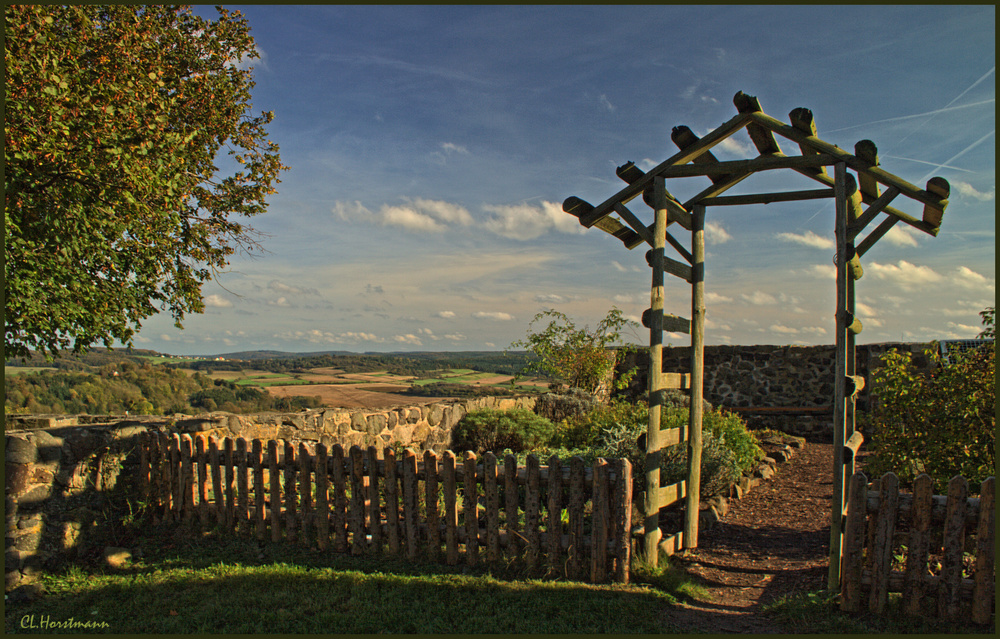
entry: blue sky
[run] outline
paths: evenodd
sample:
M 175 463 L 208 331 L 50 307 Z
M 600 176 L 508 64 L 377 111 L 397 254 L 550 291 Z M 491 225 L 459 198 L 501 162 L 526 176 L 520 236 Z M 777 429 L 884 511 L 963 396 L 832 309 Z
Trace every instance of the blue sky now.
M 597 228 L 586 230 L 560 207 L 571 194 L 598 204 L 624 187 L 614 169 L 630 160 L 647 170 L 675 153 L 670 129 L 683 124 L 702 136 L 737 114 L 731 99 L 739 90 L 758 97 L 764 112 L 784 122 L 796 106 L 813 110 L 820 138 L 851 151 L 861 138 L 877 143 L 882 168 L 922 187 L 933 174 L 948 179 L 953 190 L 940 234 L 935 238 L 900 224 L 863 257 L 865 275 L 857 284 L 858 311 L 865 326 L 859 343 L 973 338 L 981 328 L 978 312 L 995 300 L 995 7 L 991 6 L 520 6 L 235 6 L 247 16 L 261 57 L 254 65 L 254 111 L 274 110 L 271 134 L 289 167 L 267 213 L 252 220 L 268 253 L 253 260 L 240 256 L 205 289 L 206 313 L 189 316 L 179 331 L 166 315 L 148 319 L 135 345 L 175 354 L 214 354 L 242 350 L 323 351 L 500 350 L 524 336 L 534 314 L 551 307 L 593 327 L 614 305 L 636 320 L 649 305 L 650 272 L 641 246 L 631 251 Z M 834 342 L 833 202 L 805 202 L 709 209 L 707 220 L 707 344 L 825 344 Z M 820 184 L 784 170 L 758 175 L 727 194 L 820 188 Z M 668 275 L 665 310 L 690 317 L 690 287 Z M 723 161 L 757 156 L 745 131 L 713 151 Z M 671 180 L 666 187 L 682 201 L 707 186 L 707 178 Z M 893 204 L 919 218 L 920 205 L 901 197 Z M 629 208 L 651 223 L 651 211 L 635 199 Z M 688 336 L 667 334 L 665 343 L 686 345 Z M 778 137 L 784 151 L 797 155 L 796 146 Z M 648 341 L 648 330 L 638 327 L 634 341 Z

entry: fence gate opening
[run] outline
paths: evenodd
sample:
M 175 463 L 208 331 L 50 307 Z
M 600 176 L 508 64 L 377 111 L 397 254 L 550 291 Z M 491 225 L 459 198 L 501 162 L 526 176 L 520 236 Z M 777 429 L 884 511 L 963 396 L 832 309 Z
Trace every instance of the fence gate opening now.
M 948 202 L 950 186 L 942 177 L 931 177 L 924 190 L 880 168 L 876 145 L 868 140 L 858 141 L 852 154 L 818 138 L 812 111 L 799 107 L 790 112 L 788 125 L 763 113 L 757 98 L 738 92 L 733 100 L 739 114 L 700 139 L 686 126 L 673 127 L 671 138 L 680 151 L 646 173 L 629 161 L 615 172 L 628 185 L 596 207 L 577 197 L 567 197 L 562 208 L 588 228 L 595 226 L 619 239 L 629 250 L 645 242 L 651 248 L 646 259 L 652 270 L 651 305 L 642 318 L 650 331 L 649 417 L 646 442 L 643 550 L 647 560 L 656 565 L 659 547 L 669 553 L 698 546 L 704 333 L 704 229 L 706 208 L 834 198 L 835 202 L 836 280 L 833 428 L 834 453 L 828 588 L 840 589 L 847 477 L 854 473 L 854 458 L 864 439 L 855 426 L 855 398 L 866 382 L 855 369 L 855 337 L 863 328 L 855 313 L 855 283 L 864 273 L 859 259 L 899 221 L 936 237 Z M 825 188 L 727 196 L 720 195 L 759 171 L 791 170 L 819 183 Z M 662 331 L 687 333 L 691 340 L 691 371 L 689 376 L 662 371 Z M 683 388 L 691 393 L 688 428 L 660 430 L 660 413 L 665 389 Z M 663 447 L 684 444 L 689 448 L 687 481 L 660 486 L 659 459 Z M 687 319 L 664 313 L 664 272 L 679 278 L 691 285 L 691 318 Z M 760 155 L 753 159 L 722 162 L 714 156 L 711 148 L 744 129 Z M 682 204 L 666 188 L 666 179 L 708 177 L 711 184 Z M 685 514 L 683 531 L 665 535 L 659 528 L 659 510 L 684 498 Z M 648 225 L 625 205 L 640 194 L 653 212 L 653 223 Z M 890 205 L 900 194 L 923 205 L 920 219 Z M 691 235 L 690 250 L 668 232 L 667 227 L 675 222 Z M 786 155 L 778 144 L 775 133 L 797 145 L 800 155 Z M 883 214 L 883 220 L 859 242 L 855 241 L 869 224 Z M 681 256 L 680 261 L 664 255 L 667 243 Z

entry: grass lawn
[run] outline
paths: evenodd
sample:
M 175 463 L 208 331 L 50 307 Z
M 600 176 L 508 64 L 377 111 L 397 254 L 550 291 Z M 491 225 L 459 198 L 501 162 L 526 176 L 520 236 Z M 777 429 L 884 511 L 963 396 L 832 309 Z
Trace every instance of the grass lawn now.
M 257 546 L 256 542 L 229 538 L 144 543 L 146 555 L 124 569 L 76 566 L 41 579 L 47 594 L 37 602 L 6 606 L 4 630 L 8 633 L 47 632 L 43 629 L 26 627 L 41 620 L 102 623 L 96 631 L 117 634 L 148 633 L 446 633 L 680 633 L 684 629 L 664 626 L 662 611 L 677 602 L 674 594 L 650 585 L 595 585 L 555 580 L 527 579 L 477 568 L 407 563 L 398 560 L 323 553 L 283 544 Z M 58 632 L 95 632 L 84 628 L 65 629 Z

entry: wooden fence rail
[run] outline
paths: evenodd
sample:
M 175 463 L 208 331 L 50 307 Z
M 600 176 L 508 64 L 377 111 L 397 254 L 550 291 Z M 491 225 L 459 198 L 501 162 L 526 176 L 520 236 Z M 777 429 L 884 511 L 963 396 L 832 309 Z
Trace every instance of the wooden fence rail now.
M 631 547 L 632 472 L 628 459 L 598 460 L 589 467 L 577 456 L 564 463 L 555 455 L 542 467 L 537 456 L 529 455 L 524 466 L 518 467 L 515 455 L 507 455 L 501 464 L 492 452 L 478 457 L 467 451 L 459 461 L 451 450 L 439 456 L 428 450 L 420 457 L 408 450 L 399 455 L 392 449 L 360 448 L 274 441 L 193 438 L 187 434 L 145 433 L 140 442 L 140 483 L 157 519 L 252 535 L 260 540 L 285 541 L 356 555 L 386 553 L 458 564 L 462 558 L 470 567 L 480 562 L 521 561 L 529 567 L 576 579 L 628 583 Z
M 845 529 L 845 542 L 841 609 L 855 613 L 864 606 L 864 590 L 867 594 L 867 608 L 878 614 L 885 609 L 889 592 L 902 593 L 902 608 L 908 614 L 933 616 L 953 620 L 969 615 L 976 624 L 988 624 L 994 611 L 995 573 L 994 565 L 995 515 L 994 503 L 995 478 L 991 477 L 982 483 L 979 498 L 968 498 L 968 481 L 958 475 L 949 482 L 947 496 L 932 496 L 932 480 L 926 473 L 915 478 L 912 495 L 898 493 L 898 477 L 889 472 L 874 484 L 877 490 L 868 490 L 867 476 L 856 472 L 850 479 Z M 904 570 L 893 570 L 894 556 L 897 564 L 903 559 Z M 966 531 L 975 535 L 974 544 L 966 542 Z M 900 536 L 896 530 L 904 526 L 906 530 Z

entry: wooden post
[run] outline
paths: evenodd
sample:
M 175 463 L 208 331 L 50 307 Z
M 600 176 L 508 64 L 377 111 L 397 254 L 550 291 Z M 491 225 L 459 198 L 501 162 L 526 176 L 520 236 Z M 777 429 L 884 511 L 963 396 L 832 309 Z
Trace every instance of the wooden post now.
M 255 530 L 257 539 L 262 541 L 266 538 L 265 505 L 265 485 L 263 472 L 262 455 L 262 442 L 258 439 L 254 439 L 252 443 L 252 458 L 254 493 L 255 514 L 254 521 Z
M 439 561 L 441 548 L 441 538 L 438 496 L 438 462 L 437 455 L 429 449 L 424 452 L 426 518 L 428 529 L 428 556 L 431 561 Z
M 311 452 L 303 441 L 299 445 L 298 465 L 300 506 L 300 527 L 299 542 L 305 546 L 310 546 L 312 542 L 312 494 L 311 469 L 313 465 Z
M 285 494 L 286 540 L 290 543 L 295 543 L 297 539 L 297 498 L 295 445 L 286 441 L 284 445 L 284 486 Z
M 209 506 L 207 494 L 208 490 L 208 470 L 205 439 L 199 436 L 195 440 L 195 460 L 197 464 L 198 472 L 198 503 L 197 507 L 200 525 L 203 530 L 208 529 L 209 510 Z
M 592 500 L 593 506 L 591 556 L 591 582 L 596 583 L 602 582 L 606 579 L 607 567 L 608 520 L 609 516 L 608 507 L 608 464 L 602 457 L 594 461 L 593 472 L 593 495 Z
M 683 544 L 685 549 L 697 548 L 700 498 L 700 483 L 702 446 L 704 355 L 704 326 L 705 322 L 704 275 L 705 245 L 704 241 L 705 207 L 697 204 L 692 213 L 692 301 L 691 334 L 691 385 L 689 409 L 688 459 L 688 474 L 686 490 L 685 517 Z
M 237 470 L 237 511 L 236 515 L 238 531 L 242 534 L 247 534 L 249 530 L 249 488 L 248 443 L 246 439 L 241 437 L 236 440 Z
M 840 590 L 840 573 L 842 556 L 843 518 L 845 502 L 845 487 L 844 446 L 846 439 L 846 420 L 847 328 L 846 324 L 847 316 L 848 275 L 847 234 L 846 166 L 842 161 L 834 165 L 835 213 L 835 230 L 837 251 L 836 260 L 836 310 L 833 422 L 833 494 L 831 500 L 831 519 L 828 579 L 828 589 L 835 592 Z
M 316 492 L 316 519 L 318 548 L 323 551 L 328 547 L 330 534 L 329 505 L 329 496 L 328 453 L 327 446 L 319 442 L 316 446 L 315 464 L 314 468 Z
M 585 497 L 584 478 L 584 462 L 580 456 L 574 456 L 570 461 L 569 498 L 569 504 L 568 508 L 570 545 L 569 549 L 568 574 L 569 579 L 577 579 L 582 575 L 585 564 L 583 521 Z
M 507 546 L 506 551 L 507 557 L 512 560 L 520 555 L 519 514 L 519 502 L 517 472 L 517 461 L 515 455 L 509 454 L 505 457 L 504 466 L 504 492 Z
M 873 526 L 874 530 L 873 542 L 870 551 L 872 555 L 872 582 L 869 603 L 869 611 L 878 615 L 883 613 L 888 600 L 889 579 L 893 554 L 892 545 L 898 511 L 899 494 L 898 487 L 898 478 L 892 472 L 884 474 L 879 483 L 879 507 L 877 516 Z
M 863 568 L 863 546 L 865 538 L 865 525 L 867 513 L 867 477 L 862 473 L 855 473 L 850 480 L 849 503 L 845 530 L 842 575 L 841 610 L 847 612 L 859 612 L 861 608 L 861 584 Z
M 399 501 L 399 475 L 397 471 L 397 465 L 395 452 L 391 447 L 386 447 L 383 454 L 385 469 L 386 512 L 387 526 L 387 543 L 388 553 L 394 555 L 398 554 L 400 550 Z
M 367 494 L 369 527 L 371 532 L 371 543 L 370 550 L 376 554 L 380 554 L 382 550 L 381 517 L 378 471 L 377 449 L 373 446 L 368 446 L 365 459 L 367 464 L 368 490 Z
M 938 587 L 938 615 L 947 620 L 957 620 L 960 614 L 960 588 L 962 580 L 963 554 L 965 534 L 965 515 L 968 491 L 968 482 L 964 477 L 956 476 L 948 484 L 946 519 L 944 524 L 941 580 Z
M 540 551 L 539 525 L 540 511 L 540 477 L 539 458 L 533 454 L 528 454 L 526 461 L 527 470 L 526 475 L 525 533 L 527 543 L 525 555 L 525 560 L 529 570 L 536 570 Z
M 547 537 L 547 564 L 549 574 L 558 574 L 560 564 L 562 528 L 561 517 L 562 508 L 561 491 L 562 469 L 559 457 L 553 454 L 548 461 L 547 512 L 547 523 L 546 527 Z
M 655 209 L 653 231 L 653 247 L 651 253 L 652 281 L 651 286 L 650 341 L 649 354 L 650 360 L 648 380 L 648 420 L 646 436 L 644 515 L 644 555 L 647 562 L 654 567 L 658 565 L 659 543 L 662 535 L 659 526 L 659 501 L 661 440 L 660 433 L 661 411 L 663 402 L 662 379 L 662 357 L 664 290 L 664 252 L 666 241 L 667 211 L 665 180 L 661 177 L 653 177 Z
M 280 472 L 278 468 L 278 442 L 272 439 L 268 441 L 267 449 L 268 451 L 268 464 L 270 491 L 270 502 L 269 523 L 271 531 L 271 538 L 272 542 L 277 542 L 281 540 L 281 529 L 280 518 L 282 499 L 280 476 Z
M 215 516 L 215 524 L 220 527 L 224 525 L 226 514 L 223 486 L 222 469 L 220 463 L 220 452 L 218 440 L 213 436 L 209 441 L 209 454 L 213 487 L 214 508 Z
M 929 475 L 922 473 L 913 481 L 913 497 L 910 515 L 910 530 L 906 561 L 902 605 L 905 612 L 911 615 L 917 615 L 923 613 L 924 577 L 927 571 L 930 542 L 931 515 L 933 492 L 933 482 Z
M 995 552 L 995 477 L 990 477 L 981 484 L 979 517 L 976 535 L 976 553 L 972 618 L 975 623 L 984 625 L 990 622 L 995 594 L 994 570 Z
M 235 476 L 234 440 L 230 437 L 225 437 L 224 442 L 225 488 L 225 523 L 227 530 L 231 532 L 235 525 L 236 509 Z
M 138 441 L 139 449 L 139 478 L 141 498 L 148 503 L 151 502 L 151 497 L 150 482 L 151 478 L 150 463 L 150 445 L 151 435 L 148 431 L 139 433 Z
M 336 443 L 330 452 L 332 458 L 331 471 L 333 477 L 334 489 L 333 527 L 335 550 L 342 553 L 348 552 L 348 523 L 347 512 L 348 508 L 347 485 L 347 478 L 348 470 L 345 466 L 345 455 L 342 445 Z
M 403 510 L 406 545 L 406 556 L 410 559 L 416 559 L 418 552 L 417 517 L 417 463 L 416 454 L 411 450 L 407 449 L 403 454 Z
M 182 517 L 185 522 L 190 522 L 194 514 L 195 505 L 194 500 L 195 485 L 194 478 L 194 470 L 192 464 L 192 440 L 190 435 L 186 433 L 180 437 L 181 482 L 183 499 L 183 513 Z
M 466 561 L 469 566 L 474 566 L 478 563 L 479 547 L 478 534 L 479 530 L 478 513 L 478 498 L 476 464 L 477 456 L 471 451 L 465 451 L 463 462 L 463 506 L 465 522 L 466 540 Z
M 366 547 L 365 512 L 363 477 L 363 463 L 362 450 L 355 445 L 350 447 L 350 468 L 351 494 L 348 519 L 348 525 L 351 535 L 351 555 L 361 555 Z
M 500 560 L 499 525 L 499 497 L 497 463 L 497 459 L 494 453 L 488 452 L 483 455 L 484 475 L 484 489 L 486 508 L 486 546 L 487 562 L 496 563 Z
M 614 468 L 618 476 L 615 486 L 614 502 L 615 506 L 614 530 L 615 552 L 615 582 L 620 583 L 628 583 L 630 571 L 632 490 L 632 467 L 629 460 L 623 458 L 616 460 Z
M 442 485 L 445 508 L 445 514 L 446 560 L 448 565 L 454 565 L 458 563 L 458 553 L 457 530 L 458 520 L 456 502 L 456 464 L 454 452 L 447 450 L 443 453 Z

